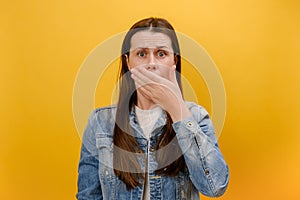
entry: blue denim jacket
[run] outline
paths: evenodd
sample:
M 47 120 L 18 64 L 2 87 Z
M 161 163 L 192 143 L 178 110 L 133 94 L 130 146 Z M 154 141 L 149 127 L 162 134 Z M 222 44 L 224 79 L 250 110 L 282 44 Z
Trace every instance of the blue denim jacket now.
M 174 177 L 162 176 L 157 176 L 154 172 L 156 165 L 154 149 L 158 138 L 166 121 L 166 117 L 164 112 L 159 118 L 155 125 L 149 141 L 145 137 L 137 121 L 133 108 L 130 114 L 130 124 L 134 131 L 134 135 L 143 151 L 148 153 L 148 179 L 150 187 L 150 199 L 187 200 L 199 199 L 199 192 L 207 196 L 216 197 L 221 196 L 227 188 L 229 177 L 228 167 L 219 149 L 211 120 L 210 119 L 206 110 L 202 107 L 194 103 L 185 102 L 193 115 L 181 121 L 172 124 L 174 130 L 175 130 L 179 145 L 183 153 L 187 168 Z M 144 184 L 133 189 L 127 191 L 125 184 L 115 176 L 113 168 L 113 145 L 112 140 L 115 121 L 116 106 L 110 106 L 96 109 L 90 115 L 83 137 L 81 152 L 78 171 L 78 192 L 76 196 L 78 200 L 106 200 L 110 199 L 123 200 L 142 200 Z

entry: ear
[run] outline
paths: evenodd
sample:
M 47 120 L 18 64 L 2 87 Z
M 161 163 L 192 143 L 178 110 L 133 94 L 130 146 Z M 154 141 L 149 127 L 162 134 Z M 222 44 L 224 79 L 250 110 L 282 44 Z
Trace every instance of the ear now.
M 131 68 L 129 64 L 129 58 L 127 54 L 125 54 L 126 62 L 127 65 L 129 70 L 131 70 Z
M 178 59 L 177 54 L 175 54 L 174 57 L 174 64 L 177 65 Z

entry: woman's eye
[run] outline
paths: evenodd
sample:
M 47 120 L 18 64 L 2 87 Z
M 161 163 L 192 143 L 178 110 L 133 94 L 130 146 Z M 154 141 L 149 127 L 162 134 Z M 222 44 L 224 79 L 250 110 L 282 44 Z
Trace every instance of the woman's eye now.
M 167 54 L 163 51 L 159 51 L 158 54 L 159 57 L 163 57 Z
M 138 52 L 138 56 L 143 57 L 145 56 L 145 52 Z

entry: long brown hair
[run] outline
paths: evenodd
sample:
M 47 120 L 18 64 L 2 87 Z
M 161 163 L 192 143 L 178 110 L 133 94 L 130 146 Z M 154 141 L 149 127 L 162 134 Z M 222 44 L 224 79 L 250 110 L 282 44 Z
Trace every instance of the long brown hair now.
M 176 64 L 176 77 L 181 90 L 182 89 L 180 76 L 181 70 L 181 58 L 178 40 L 174 29 L 169 22 L 161 18 L 146 18 L 134 24 L 127 33 L 122 43 L 121 68 L 119 77 L 120 91 L 116 114 L 116 120 L 114 130 L 113 141 L 114 145 L 113 152 L 113 163 L 115 175 L 126 184 L 126 188 L 129 190 L 141 185 L 140 181 L 145 178 L 143 171 L 138 161 L 139 154 L 137 152 L 141 152 L 141 148 L 133 135 L 133 131 L 130 125 L 129 118 L 129 114 L 134 106 L 137 102 L 137 95 L 134 82 L 130 76 L 130 72 L 126 60 L 126 56 L 129 57 L 129 52 L 131 43 L 131 39 L 134 34 L 139 31 L 151 31 L 164 33 L 171 38 Z M 175 132 L 172 127 L 172 119 L 166 111 L 166 123 L 163 128 L 162 133 L 158 139 L 156 147 L 156 160 L 158 164 L 158 168 L 153 172 L 156 174 L 168 176 L 176 176 L 180 171 L 186 167 L 185 161 L 178 143 Z M 177 156 L 175 161 L 171 160 L 175 156 Z

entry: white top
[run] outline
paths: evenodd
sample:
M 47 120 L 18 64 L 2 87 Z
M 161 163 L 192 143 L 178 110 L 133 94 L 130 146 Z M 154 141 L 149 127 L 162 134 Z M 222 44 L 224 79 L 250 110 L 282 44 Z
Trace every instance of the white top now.
M 158 106 L 153 109 L 149 110 L 143 110 L 136 106 L 135 105 L 135 109 L 139 124 L 143 131 L 143 132 L 148 140 L 155 124 L 162 112 L 162 111 L 161 107 Z
M 162 111 L 161 107 L 158 106 L 151 110 L 143 110 L 135 106 L 136 115 L 141 128 L 142 128 L 143 132 L 147 139 L 148 141 L 150 137 L 150 134 L 155 124 L 162 112 Z M 146 177 L 145 180 L 145 187 L 143 197 L 144 197 L 143 200 L 150 200 L 150 186 L 148 182 L 148 177 Z

